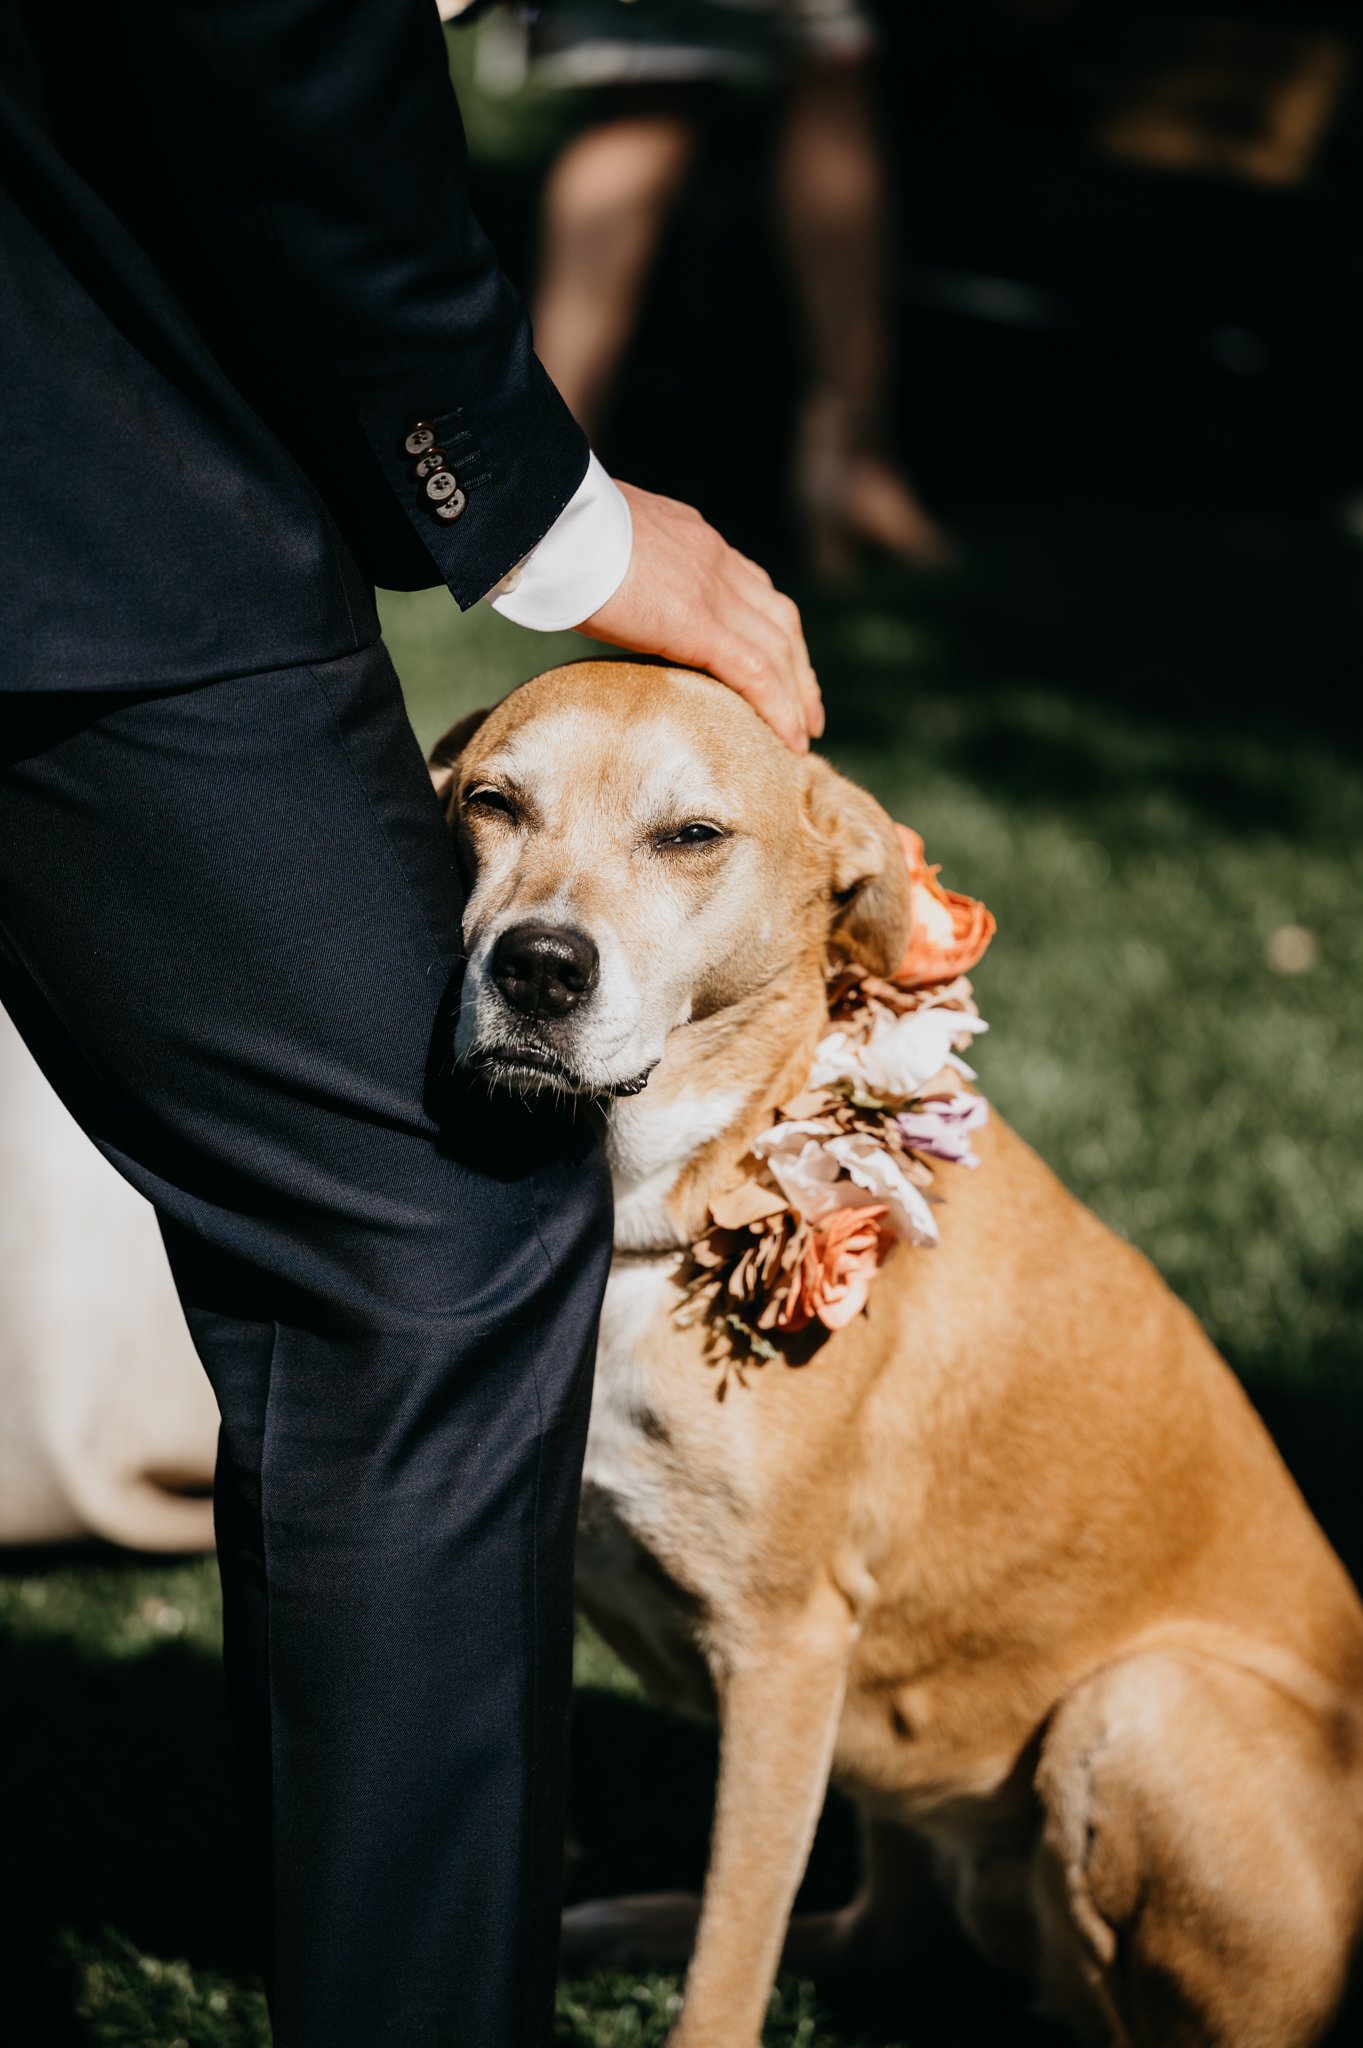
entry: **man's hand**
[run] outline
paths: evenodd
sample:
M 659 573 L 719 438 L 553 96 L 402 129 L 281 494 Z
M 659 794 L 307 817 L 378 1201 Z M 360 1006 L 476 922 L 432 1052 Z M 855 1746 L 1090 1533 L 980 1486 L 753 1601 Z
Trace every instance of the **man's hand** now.
M 804 752 L 825 727 L 819 688 L 806 650 L 797 606 L 774 588 L 768 573 L 729 546 L 693 508 L 621 482 L 633 520 L 633 548 L 629 568 L 618 590 L 577 629 L 599 640 L 706 671 L 744 697 L 793 751 Z

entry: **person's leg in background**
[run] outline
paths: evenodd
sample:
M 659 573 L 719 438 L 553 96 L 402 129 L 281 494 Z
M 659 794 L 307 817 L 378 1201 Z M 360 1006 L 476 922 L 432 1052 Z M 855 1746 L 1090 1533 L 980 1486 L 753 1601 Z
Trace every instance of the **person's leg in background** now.
M 692 162 L 697 142 L 697 127 L 680 113 L 642 111 L 595 123 L 566 147 L 549 174 L 543 202 L 541 272 L 533 310 L 537 352 L 576 418 L 592 438 L 597 435 L 624 355 L 635 328 L 645 285 L 668 218 Z
M 452 1117 L 443 1135 L 427 1104 L 448 1031 L 441 1000 L 458 959 L 460 892 L 448 842 L 384 651 L 157 697 L 7 700 L 0 729 L 0 996 L 61 1094 L 104 1151 L 158 1207 L 189 1320 L 224 1413 L 217 1496 L 229 1680 L 271 1937 L 276 2048 L 523 2047 L 547 2031 L 557 1913 L 564 1731 L 570 1673 L 572 1536 L 596 1319 L 609 1253 L 609 1197 L 603 1162 L 585 1138 L 550 1137 L 520 1114 Z
M 778 206 L 803 313 L 809 382 L 802 413 L 796 480 L 816 571 L 838 575 L 855 547 L 868 542 L 921 567 L 950 560 L 951 544 L 886 453 L 890 360 L 890 328 L 885 180 L 865 62 L 829 59 L 804 63 L 790 89 L 777 163 Z

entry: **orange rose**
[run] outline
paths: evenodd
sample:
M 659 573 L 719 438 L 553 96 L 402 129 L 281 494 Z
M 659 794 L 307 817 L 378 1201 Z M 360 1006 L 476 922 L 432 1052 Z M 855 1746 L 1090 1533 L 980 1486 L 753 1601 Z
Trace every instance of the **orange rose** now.
M 996 929 L 996 920 L 983 903 L 968 896 L 944 889 L 937 880 L 938 866 L 926 864 L 922 839 L 915 831 L 901 824 L 895 826 L 902 844 L 910 878 L 911 932 L 908 948 L 892 979 L 907 987 L 927 986 L 950 980 L 970 970 L 982 957 Z
M 814 1230 L 794 1272 L 777 1320 L 777 1328 L 791 1332 L 802 1329 L 815 1318 L 829 1330 L 837 1330 L 852 1320 L 865 1305 L 871 1280 L 897 1239 L 881 1220 L 889 1213 L 885 1204 L 832 1210 Z

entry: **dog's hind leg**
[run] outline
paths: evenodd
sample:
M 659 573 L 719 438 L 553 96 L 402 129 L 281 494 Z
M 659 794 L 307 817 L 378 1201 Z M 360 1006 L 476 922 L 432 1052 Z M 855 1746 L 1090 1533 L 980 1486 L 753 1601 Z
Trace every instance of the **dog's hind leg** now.
M 863 1873 L 856 1895 L 846 1906 L 834 1910 L 799 1914 L 791 1920 L 781 1955 L 781 1969 L 801 1975 L 902 1971 L 922 1957 L 931 1956 L 956 1923 L 940 1880 L 933 1849 L 925 1838 L 886 1820 L 863 1818 L 861 1832 Z
M 720 1713 L 720 1769 L 714 1828 L 695 1951 L 687 1978 L 681 2014 L 668 2048 L 756 2048 L 793 1901 L 803 1872 L 826 1790 L 855 1627 L 846 1600 L 824 1581 L 801 1610 L 779 1617 L 720 1653 L 716 1674 Z
M 693 1952 L 701 1902 L 699 1893 L 678 1891 L 640 1894 L 585 1901 L 566 1909 L 561 1919 L 560 1963 L 569 1970 L 611 1966 L 629 1967 L 682 1968 Z
M 1331 1717 L 1243 1666 L 1189 1649 L 1138 1653 L 1096 1674 L 1061 1703 L 1046 1737 L 1036 1780 L 1043 1807 L 1043 1830 L 1035 1872 L 1046 2000 L 1089 2040 L 1112 2040 L 1131 2048 L 1306 2048 L 1320 2038 L 1342 1992 L 1358 1923 L 1363 1835 L 1358 1756 L 1343 1711 Z
M 780 1969 L 800 1975 L 902 1969 L 922 1951 L 931 1953 L 944 1931 L 956 1926 L 927 1841 L 890 1823 L 876 1820 L 863 1828 L 864 1876 L 855 1896 L 842 1908 L 797 1914 L 789 1923 L 780 1958 Z M 602 1967 L 682 1968 L 694 1950 L 701 1903 L 699 1892 L 673 1891 L 587 1900 L 566 1908 L 562 1920 L 560 1960 L 568 1970 Z
M 797 1914 L 789 1923 L 780 1958 L 780 1968 L 802 1976 L 903 1968 L 922 1951 L 931 1953 L 955 1922 L 939 1880 L 930 1844 L 890 1823 L 877 1820 L 863 1826 L 863 1878 L 855 1896 L 842 1908 Z M 673 1891 L 587 1900 L 566 1908 L 562 1920 L 561 1961 L 568 1970 L 607 1966 L 681 1968 L 693 1953 L 702 1900 L 699 1892 Z

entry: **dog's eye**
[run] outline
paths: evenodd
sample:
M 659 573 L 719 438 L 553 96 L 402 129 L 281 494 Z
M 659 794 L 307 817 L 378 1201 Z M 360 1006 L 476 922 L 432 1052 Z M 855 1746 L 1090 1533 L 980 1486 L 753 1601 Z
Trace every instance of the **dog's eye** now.
M 491 785 L 474 787 L 465 794 L 463 801 L 465 809 L 472 808 L 508 815 L 514 815 L 512 803 L 502 791 Z
M 714 841 L 727 836 L 722 829 L 707 823 L 696 821 L 686 825 L 674 833 L 659 840 L 659 846 L 694 846 Z

